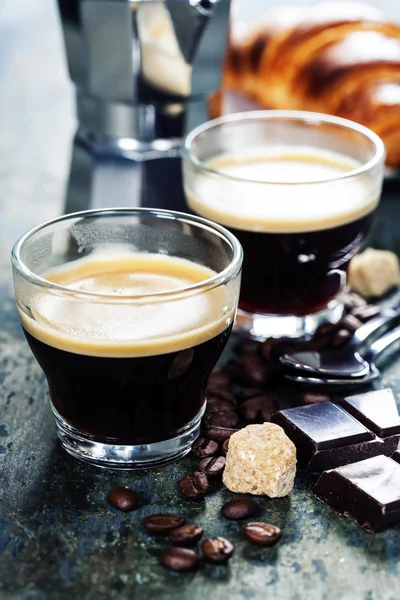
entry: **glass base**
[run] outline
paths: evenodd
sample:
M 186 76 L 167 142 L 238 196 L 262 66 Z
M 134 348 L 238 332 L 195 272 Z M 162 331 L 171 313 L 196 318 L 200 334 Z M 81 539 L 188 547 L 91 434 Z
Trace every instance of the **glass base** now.
M 171 439 L 147 444 L 135 445 L 116 445 L 97 442 L 86 437 L 80 432 L 68 425 L 58 413 L 53 409 L 56 420 L 58 436 L 64 449 L 71 455 L 78 459 L 102 468 L 133 470 L 144 469 L 161 466 L 179 459 L 190 452 L 192 444 L 199 435 L 200 429 L 200 422 L 204 412 L 205 406 L 194 420 L 177 436 Z
M 326 308 L 318 312 L 304 316 L 256 314 L 244 311 L 239 308 L 234 326 L 234 332 L 239 335 L 245 337 L 249 337 L 256 340 L 264 340 L 269 337 L 299 337 L 313 334 L 319 325 L 328 321 L 334 323 L 340 320 L 343 314 L 344 308 L 342 302 L 336 299 L 328 304 Z

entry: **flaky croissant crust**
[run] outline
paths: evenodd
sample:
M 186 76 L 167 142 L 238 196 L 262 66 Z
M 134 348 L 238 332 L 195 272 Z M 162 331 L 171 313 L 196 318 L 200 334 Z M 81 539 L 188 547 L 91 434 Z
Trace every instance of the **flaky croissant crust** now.
M 231 37 L 225 66 L 224 81 L 225 89 L 243 92 L 253 98 L 262 106 L 268 108 L 310 110 L 342 116 L 366 125 L 381 136 L 386 146 L 388 164 L 400 168 L 400 26 L 389 22 L 380 11 L 366 4 L 343 2 L 327 2 L 303 9 L 287 6 L 279 7 L 265 14 L 258 25 L 245 35 Z

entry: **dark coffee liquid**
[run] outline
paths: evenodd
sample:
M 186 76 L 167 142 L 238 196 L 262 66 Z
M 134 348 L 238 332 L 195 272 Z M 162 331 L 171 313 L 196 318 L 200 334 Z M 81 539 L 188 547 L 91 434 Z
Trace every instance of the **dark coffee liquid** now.
M 356 252 L 370 226 L 379 196 L 379 187 L 363 176 L 348 177 L 349 172 L 361 165 L 344 156 L 319 149 L 278 146 L 275 153 L 263 154 L 261 150 L 253 155 L 246 150 L 242 154 L 221 155 L 208 162 L 211 168 L 219 172 L 220 176 L 208 174 L 196 175 L 187 174 L 185 183 L 188 200 L 193 210 L 202 216 L 220 223 L 232 231 L 243 246 L 244 256 L 239 308 L 250 313 L 276 315 L 301 316 L 317 312 L 325 308 L 344 286 L 349 262 Z
M 25 331 L 26 338 L 33 353 L 47 377 L 53 407 L 69 425 L 99 442 L 126 445 L 144 444 L 173 438 L 193 420 L 202 408 L 205 400 L 205 388 L 209 376 L 225 346 L 231 330 L 231 326 L 211 339 L 194 347 L 177 352 L 145 357 L 121 358 L 96 357 L 77 354 L 52 347 L 40 341 Z
M 263 314 L 286 314 L 300 316 L 315 312 L 325 307 L 340 291 L 342 283 L 342 273 L 347 271 L 349 261 L 358 249 L 363 238 L 371 223 L 373 215 L 371 214 L 348 224 L 315 232 L 291 233 L 261 233 L 234 229 L 230 229 L 243 245 L 244 256 L 241 291 L 239 307 L 246 311 Z
M 175 437 L 198 416 L 204 404 L 206 383 L 227 342 L 234 318 L 234 308 L 228 300 L 225 287 L 221 286 L 199 293 L 170 298 L 172 293 L 208 279 L 214 272 L 202 266 L 183 259 L 160 255 L 120 252 L 98 253 L 47 273 L 46 278 L 74 290 L 97 295 L 72 299 L 40 289 L 30 300 L 31 316 L 19 311 L 27 340 L 48 381 L 52 405 L 63 421 L 82 435 L 102 443 L 133 445 L 160 442 Z M 153 294 L 167 293 L 166 301 Z

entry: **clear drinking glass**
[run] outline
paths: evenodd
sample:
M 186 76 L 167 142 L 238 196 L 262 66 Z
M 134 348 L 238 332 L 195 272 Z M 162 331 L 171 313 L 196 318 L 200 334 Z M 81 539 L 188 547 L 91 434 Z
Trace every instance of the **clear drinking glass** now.
M 116 468 L 141 468 L 163 464 L 186 454 L 199 432 L 200 421 L 205 407 L 205 390 L 208 378 L 224 348 L 232 327 L 238 303 L 242 257 L 241 245 L 230 232 L 201 218 L 165 210 L 121 208 L 89 211 L 68 215 L 43 224 L 24 235 L 13 248 L 12 257 L 16 303 L 23 328 L 31 350 L 45 373 L 49 385 L 50 399 L 62 445 L 71 454 L 95 465 Z
M 343 311 L 341 296 L 346 284 L 346 274 L 349 261 L 358 249 L 370 225 L 380 197 L 384 170 L 385 151 L 381 139 L 365 127 L 344 119 L 319 114 L 294 111 L 255 111 L 225 116 L 204 124 L 192 131 L 186 138 L 183 153 L 183 173 L 185 192 L 190 207 L 195 213 L 224 225 L 240 240 L 244 251 L 242 282 L 236 330 L 256 338 L 285 335 L 296 336 L 313 332 L 321 321 L 339 319 Z

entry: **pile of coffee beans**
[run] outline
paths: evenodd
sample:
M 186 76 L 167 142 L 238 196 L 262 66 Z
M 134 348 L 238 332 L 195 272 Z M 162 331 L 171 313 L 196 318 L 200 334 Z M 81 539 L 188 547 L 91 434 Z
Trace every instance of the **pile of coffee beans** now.
M 278 408 L 269 391 L 283 380 L 283 367 L 279 360 L 280 356 L 290 351 L 319 349 L 344 345 L 361 325 L 379 314 L 379 306 L 368 305 L 362 297 L 354 293 L 348 293 L 345 298 L 346 315 L 337 324 L 325 323 L 319 327 L 311 339 L 270 338 L 262 342 L 243 340 L 235 346 L 235 357 L 229 361 L 222 371 L 214 372 L 210 377 L 207 388 L 207 405 L 202 421 L 201 436 L 192 445 L 192 454 L 198 461 L 195 471 L 186 475 L 178 482 L 179 488 L 184 497 L 192 501 L 202 501 L 212 485 L 222 477 L 229 445 L 229 437 L 240 428 L 249 424 L 269 422 Z M 144 518 L 143 529 L 150 535 L 167 537 L 172 546 L 161 552 L 160 565 L 177 572 L 186 572 L 196 570 L 201 562 L 200 554 L 194 547 L 203 537 L 203 529 L 194 523 L 186 524 L 184 516 L 176 514 L 155 514 Z M 281 530 L 273 525 L 258 521 L 247 523 L 243 530 L 244 537 L 254 545 L 267 547 L 275 544 L 281 539 Z M 234 545 L 223 537 L 207 538 L 201 542 L 203 560 L 216 564 L 226 563 L 234 553 Z M 225 503 L 220 512 L 224 518 L 237 521 L 253 517 L 259 508 L 252 498 L 242 497 Z M 112 506 L 123 511 L 135 510 L 139 503 L 139 496 L 128 488 L 120 487 L 110 491 L 107 500 Z M 313 404 L 331 400 L 328 394 L 312 391 L 301 392 L 299 404 Z

